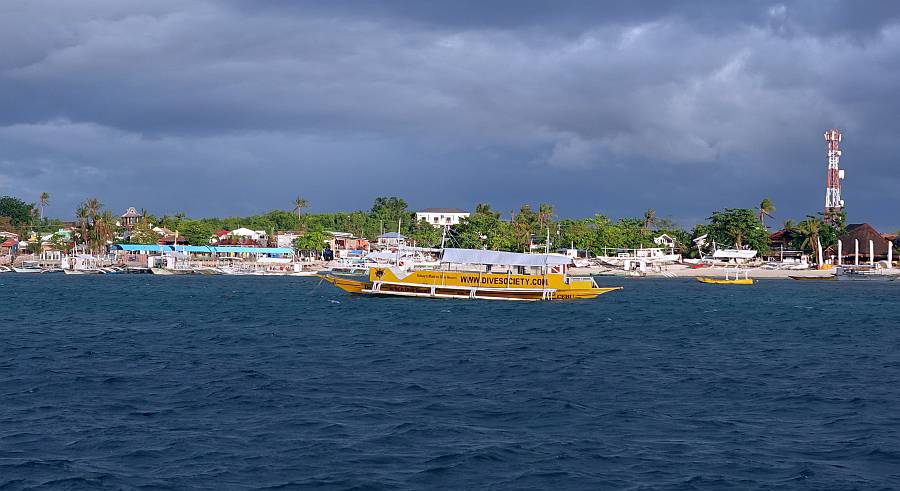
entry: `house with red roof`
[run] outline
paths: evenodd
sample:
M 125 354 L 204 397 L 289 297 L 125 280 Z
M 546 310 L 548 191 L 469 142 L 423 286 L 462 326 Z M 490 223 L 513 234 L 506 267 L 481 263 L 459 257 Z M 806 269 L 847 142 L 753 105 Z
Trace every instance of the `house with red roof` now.
M 217 244 L 230 234 L 230 231 L 225 229 L 215 231 L 213 235 L 210 239 L 210 244 Z
M 4 242 L 0 243 L 0 256 L 11 256 L 16 254 L 18 249 L 18 240 L 13 238 L 7 238 Z M 0 237 L 0 241 L 4 238 Z

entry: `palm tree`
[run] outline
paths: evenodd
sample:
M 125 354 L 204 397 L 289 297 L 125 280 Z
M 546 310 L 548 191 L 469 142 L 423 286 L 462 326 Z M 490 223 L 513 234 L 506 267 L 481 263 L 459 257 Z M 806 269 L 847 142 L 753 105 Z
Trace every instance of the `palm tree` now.
M 540 203 L 538 211 L 538 217 L 541 230 L 543 231 L 544 225 L 548 225 L 553 215 L 554 211 L 553 205 L 545 203 Z
M 92 223 L 94 223 L 103 205 L 101 201 L 97 198 L 90 198 L 85 201 L 84 205 L 87 210 L 88 216 L 91 220 Z
M 299 222 L 301 219 L 302 210 L 308 207 L 308 201 L 300 196 L 297 196 L 294 201 L 294 210 L 297 212 L 298 220 Z
M 44 218 L 44 208 L 49 205 L 49 201 L 50 195 L 46 192 L 42 192 L 39 197 L 40 217 L 42 221 Z
M 86 200 L 82 205 L 85 210 L 86 220 L 88 223 L 89 232 L 87 236 L 83 235 L 83 239 L 87 242 L 89 241 L 92 245 L 91 250 L 93 253 L 94 247 L 93 247 L 97 242 L 98 224 L 98 220 L 103 204 L 98 198 L 93 197 Z
M 791 231 L 795 230 L 797 225 L 795 221 L 791 219 L 786 219 L 783 223 L 783 229 Z
M 820 230 L 822 225 L 822 221 L 815 217 L 811 216 L 807 216 L 807 219 L 803 220 L 797 226 L 797 230 L 803 238 L 801 245 L 802 250 L 808 247 L 812 250 L 813 256 L 818 263 L 818 247 Z
M 87 223 L 89 215 L 86 205 L 83 202 L 76 210 L 75 215 L 78 220 L 79 225 L 81 234 L 82 243 L 85 243 L 87 240 Z
M 493 215 L 498 216 L 500 215 L 493 211 L 490 204 L 484 203 L 477 203 L 475 209 L 475 215 Z
M 33 207 L 34 205 L 32 204 L 32 208 L 29 211 L 31 222 L 32 228 L 36 228 L 35 222 L 38 221 L 40 213 L 38 209 L 34 208 Z
M 761 202 L 759 206 L 759 219 L 762 224 L 765 229 L 765 216 L 773 217 L 772 213 L 776 210 L 772 202 L 769 198 L 764 198 Z
M 649 230 L 656 222 L 656 215 L 654 209 L 647 209 L 644 214 L 644 229 Z
M 104 252 L 108 241 L 111 241 L 114 237 L 115 218 L 110 211 L 107 210 L 95 217 L 92 232 L 92 238 L 95 246 L 91 250 L 95 250 L 99 253 Z

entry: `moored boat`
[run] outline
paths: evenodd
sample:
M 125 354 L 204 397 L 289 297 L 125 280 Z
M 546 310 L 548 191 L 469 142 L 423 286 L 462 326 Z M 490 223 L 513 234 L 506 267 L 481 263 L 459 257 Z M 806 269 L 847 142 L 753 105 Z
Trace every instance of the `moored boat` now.
M 747 271 L 737 267 L 733 269 L 733 275 L 731 275 L 728 269 L 726 269 L 724 278 L 717 278 L 705 276 L 697 276 L 696 280 L 703 283 L 712 284 L 744 285 L 752 285 L 755 281 L 751 278 L 749 278 Z
M 862 267 L 838 266 L 835 270 L 836 272 L 834 276 L 836 280 L 843 281 L 895 281 L 900 273 L 900 271 L 886 268 L 870 267 Z
M 13 266 L 12 270 L 17 273 L 42 273 L 43 269 L 36 263 L 30 263 L 26 262 L 19 266 Z
M 799 276 L 791 275 L 788 277 L 794 280 L 807 281 L 833 281 L 837 278 L 835 275 L 821 276 Z
M 464 249 L 444 249 L 441 256 L 439 269 L 429 270 L 406 271 L 396 267 L 379 267 L 370 269 L 368 281 L 360 281 L 323 274 L 323 279 L 347 292 L 360 294 L 394 296 L 534 301 L 539 300 L 588 299 L 622 288 L 618 287 L 600 288 L 592 277 L 574 277 L 566 275 L 566 270 L 573 263 L 571 258 L 557 254 L 530 254 Z
M 695 278 L 702 283 L 715 284 L 725 284 L 742 285 L 746 285 L 753 284 L 754 280 L 750 278 L 731 279 L 725 278 L 716 278 L 699 276 Z

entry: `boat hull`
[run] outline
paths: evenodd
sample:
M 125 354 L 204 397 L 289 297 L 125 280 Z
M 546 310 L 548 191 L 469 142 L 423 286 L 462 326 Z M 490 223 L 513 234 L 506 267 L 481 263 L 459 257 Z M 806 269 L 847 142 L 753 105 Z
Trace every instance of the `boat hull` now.
M 155 275 L 190 275 L 195 274 L 195 270 L 185 269 L 177 269 L 155 268 L 150 268 L 150 272 Z
M 843 274 L 834 276 L 837 281 L 868 281 L 883 282 L 894 281 L 899 277 L 895 275 L 879 274 Z
M 742 285 L 752 285 L 754 282 L 754 280 L 750 278 L 734 279 L 727 279 L 698 276 L 696 277 L 697 281 L 704 283 L 711 284 L 719 284 Z

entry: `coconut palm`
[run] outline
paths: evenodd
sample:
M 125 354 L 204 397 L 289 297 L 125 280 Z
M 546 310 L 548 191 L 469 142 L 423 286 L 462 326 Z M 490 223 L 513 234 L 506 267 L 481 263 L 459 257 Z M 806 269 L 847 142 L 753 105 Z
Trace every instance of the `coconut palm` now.
M 493 210 L 492 210 L 490 205 L 486 203 L 478 203 L 475 208 L 475 215 L 489 215 L 494 214 Z
M 90 198 L 85 201 L 84 205 L 87 210 L 88 216 L 93 224 L 98 216 L 103 205 L 101 201 L 97 198 Z
M 644 222 L 643 226 L 645 230 L 649 230 L 652 226 L 656 224 L 656 214 L 654 209 L 647 209 L 644 214 Z
M 85 223 L 82 227 L 83 233 L 82 237 L 85 242 L 90 242 L 92 252 L 98 240 L 97 236 L 98 222 L 103 204 L 99 199 L 94 197 L 86 200 L 80 207 L 84 209 Z
M 82 243 L 85 243 L 87 240 L 87 231 L 88 219 L 89 217 L 87 208 L 83 202 L 76 210 L 75 213 L 79 225 Z
M 491 216 L 498 218 L 501 216 L 501 213 L 496 211 L 492 209 L 491 205 L 486 203 L 478 203 L 475 208 L 474 215 L 478 215 Z
M 49 201 L 50 195 L 46 192 L 42 192 L 39 197 L 40 217 L 42 221 L 44 218 L 44 208 L 49 205 Z
M 105 252 L 106 242 L 113 240 L 115 233 L 115 218 L 109 210 L 96 215 L 93 219 L 90 235 L 92 247 L 91 248 L 92 252 L 101 253 Z
M 34 206 L 32 203 L 32 207 L 29 212 L 31 221 L 32 228 L 36 228 L 35 222 L 37 222 L 40 218 L 40 211 L 36 208 L 33 207 Z
M 554 209 L 553 205 L 545 203 L 540 203 L 538 211 L 538 218 L 541 230 L 543 230 L 544 226 L 549 224 L 552 217 L 554 213 Z
M 800 233 L 803 238 L 801 245 L 801 249 L 805 249 L 808 247 L 812 252 L 814 258 L 818 263 L 818 247 L 820 232 L 823 222 L 814 216 L 807 216 L 807 218 L 798 224 L 796 230 Z
M 100 215 L 99 220 L 101 225 L 101 229 L 98 234 L 100 241 L 98 245 L 98 252 L 106 252 L 107 243 L 111 241 L 115 238 L 116 226 L 116 220 L 111 211 L 107 210 Z
M 302 210 L 308 207 L 308 201 L 300 196 L 297 196 L 294 201 L 294 209 L 297 213 L 298 221 L 302 219 L 301 218 Z
M 772 213 L 776 210 L 772 202 L 769 198 L 764 198 L 761 202 L 759 206 L 759 219 L 765 229 L 765 217 L 773 217 Z
M 783 223 L 783 227 L 785 230 L 789 230 L 791 231 L 795 230 L 797 226 L 796 222 L 792 219 L 786 219 Z

